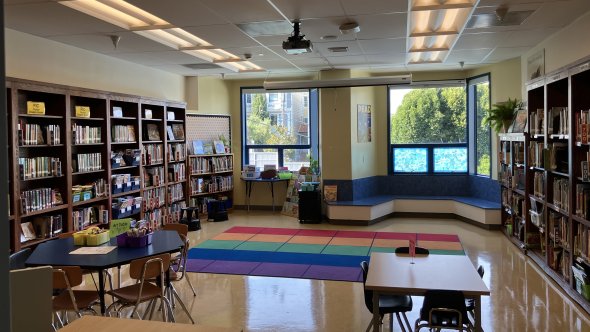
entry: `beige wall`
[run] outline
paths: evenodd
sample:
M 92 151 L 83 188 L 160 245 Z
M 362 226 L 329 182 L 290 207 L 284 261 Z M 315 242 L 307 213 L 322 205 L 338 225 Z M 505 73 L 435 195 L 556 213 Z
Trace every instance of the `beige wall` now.
M 6 76 L 51 83 L 137 95 L 179 101 L 184 101 L 184 77 L 182 76 L 116 59 L 105 55 L 99 54 L 9 29 L 5 29 Z
M 376 122 L 383 122 L 378 120 L 383 118 L 383 109 L 379 109 L 376 103 L 376 91 L 377 87 L 355 87 L 351 88 L 350 123 L 350 142 L 352 179 L 361 178 L 378 175 L 378 157 L 379 151 L 377 151 L 378 141 L 381 137 L 376 131 Z M 358 142 L 358 122 L 357 109 L 358 105 L 371 105 L 371 142 L 361 143 Z
M 231 114 L 230 104 L 231 96 L 231 82 L 217 77 L 190 77 L 186 79 L 186 84 L 187 110 L 192 113 L 207 114 Z

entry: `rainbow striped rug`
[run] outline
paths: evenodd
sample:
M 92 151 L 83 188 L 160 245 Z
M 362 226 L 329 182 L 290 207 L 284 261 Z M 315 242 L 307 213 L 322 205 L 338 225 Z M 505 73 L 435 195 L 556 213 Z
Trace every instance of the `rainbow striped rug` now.
M 417 245 L 429 249 L 432 255 L 465 255 L 464 251 L 457 235 L 439 234 L 324 230 L 254 227 L 240 227 L 231 228 L 189 250 L 187 266 L 187 271 L 192 272 L 281 277 L 362 282 L 360 262 L 369 259 L 371 252 L 394 252 L 395 248 L 409 245 L 409 238 L 417 239 Z

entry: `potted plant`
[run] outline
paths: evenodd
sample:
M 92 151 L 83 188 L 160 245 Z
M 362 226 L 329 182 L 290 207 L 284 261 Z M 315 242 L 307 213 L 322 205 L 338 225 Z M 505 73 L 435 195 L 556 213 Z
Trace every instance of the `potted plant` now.
M 497 103 L 492 105 L 492 108 L 486 110 L 486 114 L 483 119 L 482 124 L 484 125 L 488 125 L 494 130 L 499 133 L 503 128 L 503 132 L 507 132 L 508 129 L 513 120 L 516 110 L 521 107 L 522 103 L 517 99 L 512 99 L 510 98 L 506 101 Z

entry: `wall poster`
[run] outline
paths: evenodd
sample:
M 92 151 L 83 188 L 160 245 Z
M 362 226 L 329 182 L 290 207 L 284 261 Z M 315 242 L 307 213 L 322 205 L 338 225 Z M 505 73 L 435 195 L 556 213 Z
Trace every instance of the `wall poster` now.
M 357 104 L 357 143 L 366 143 L 371 142 L 371 105 Z

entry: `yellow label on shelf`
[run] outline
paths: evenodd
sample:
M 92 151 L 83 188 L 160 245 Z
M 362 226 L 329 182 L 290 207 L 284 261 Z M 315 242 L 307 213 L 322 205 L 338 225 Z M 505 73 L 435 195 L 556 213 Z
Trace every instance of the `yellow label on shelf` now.
M 39 102 L 27 101 L 27 114 L 41 115 L 45 115 L 45 106 L 44 102 Z
M 75 106 L 75 115 L 76 117 L 80 117 L 89 118 L 90 116 L 90 107 L 88 106 Z
M 110 238 L 116 237 L 116 236 L 125 232 L 131 228 L 131 218 L 126 218 L 124 219 L 115 219 L 111 220 L 109 227 L 109 234 Z

